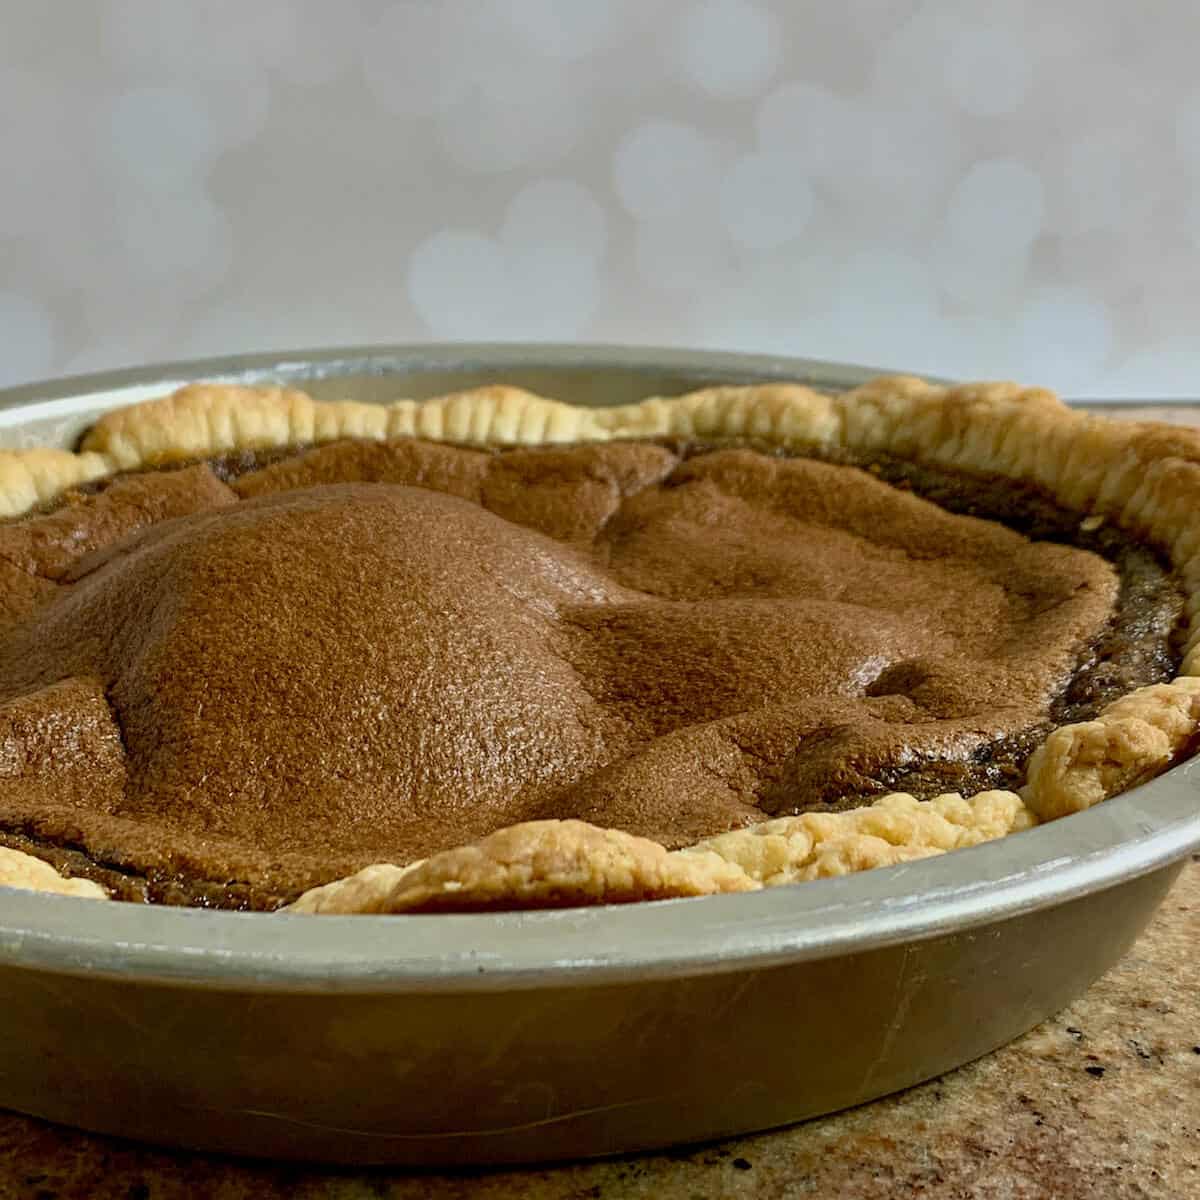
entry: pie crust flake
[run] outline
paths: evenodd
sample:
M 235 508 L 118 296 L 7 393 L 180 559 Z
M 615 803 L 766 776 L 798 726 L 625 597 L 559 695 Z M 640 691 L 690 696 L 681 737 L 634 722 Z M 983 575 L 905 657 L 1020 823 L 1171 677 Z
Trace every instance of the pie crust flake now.
M 576 796 L 571 816 L 532 802 L 512 809 L 518 818 L 474 837 L 470 815 L 450 817 L 448 844 L 425 844 L 413 861 L 371 863 L 292 896 L 286 910 L 300 913 L 420 913 L 612 903 L 739 892 L 896 864 L 995 839 L 1087 808 L 1171 767 L 1194 748 L 1200 727 L 1200 434 L 1186 428 L 1110 420 L 1065 408 L 1051 393 L 1009 384 L 940 387 L 902 376 L 828 396 L 797 384 L 716 388 L 627 406 L 584 409 L 502 386 L 388 405 L 316 401 L 299 390 L 199 385 L 102 416 L 75 451 L 41 449 L 0 454 L 0 819 L 24 833 L 0 849 L 0 884 L 103 899 L 107 890 L 79 871 L 71 806 L 93 805 L 86 832 L 91 860 L 139 834 L 137 805 L 95 802 L 145 782 L 174 803 L 202 802 L 193 780 L 240 768 L 182 755 L 189 778 L 135 758 L 129 739 L 189 747 L 192 727 L 148 715 L 146 696 L 163 695 L 187 716 L 225 704 L 221 671 L 196 686 L 194 675 L 158 662 L 165 654 L 188 662 L 210 627 L 185 620 L 188 608 L 230 584 L 253 603 L 259 579 L 295 558 L 296 578 L 320 592 L 326 586 L 294 538 L 370 546 L 376 524 L 394 538 L 400 557 L 380 558 L 374 569 L 397 573 L 423 562 L 437 606 L 458 620 L 480 613 L 482 641 L 453 659 L 501 731 L 504 752 L 463 739 L 448 708 L 448 745 L 434 749 L 451 777 L 457 747 L 499 788 L 518 770 L 575 787 L 571 770 L 603 780 Z M 1030 714 L 1100 628 L 1126 579 L 1098 556 L 963 517 L 867 476 L 876 463 L 916 463 L 950 478 L 999 480 L 1076 515 L 1081 536 L 1105 527 L 1156 551 L 1183 593 L 1177 664 L 1111 699 L 1086 719 L 1040 727 L 1019 779 L 989 765 L 988 746 L 1029 737 Z M 345 631 L 350 662 L 362 627 L 380 614 L 361 658 L 365 678 L 426 651 L 384 577 L 331 599 L 355 619 Z M 967 796 L 939 793 L 919 771 L 881 773 L 867 753 L 897 725 L 919 740 L 943 738 L 977 774 L 1001 780 Z M 288 693 L 265 666 L 277 632 L 257 608 L 220 626 L 217 665 L 236 652 L 239 703 L 255 687 L 255 711 L 280 724 Z M 818 522 L 817 546 L 867 586 L 852 636 L 826 600 L 836 587 L 792 544 L 795 522 Z M 168 849 L 139 850 L 147 870 L 176 871 L 217 855 L 238 876 L 241 850 L 222 842 L 220 809 Z M 774 677 L 815 672 L 823 710 L 866 721 L 852 752 Z M 478 601 L 462 598 L 463 576 L 443 577 L 420 555 L 417 540 L 480 563 Z M 659 650 L 683 676 L 702 742 L 679 736 L 682 684 L 651 678 Z M 1038 644 L 1033 664 L 979 627 L 1005 613 Z M 745 629 L 784 647 L 798 617 L 809 658 L 757 660 Z M 779 738 L 813 738 L 814 754 L 798 765 L 759 770 Z M 257 765 L 275 781 L 310 760 L 334 776 L 354 773 L 334 752 Z M 264 880 L 299 878 L 286 846 L 243 870 Z M 129 654 L 144 677 L 142 692 L 94 664 Z M 905 603 L 920 619 L 897 625 L 887 602 L 888 580 L 906 581 Z M 936 639 L 950 629 L 969 669 L 956 672 L 936 657 Z M 769 536 L 784 568 L 742 549 L 747 529 Z M 519 448 L 571 448 L 538 464 L 535 496 Z M 625 746 L 651 785 L 622 779 L 612 747 Z M 166 640 L 143 646 L 131 630 L 179 618 Z M 817 787 L 818 811 L 787 812 L 786 796 Z M 49 811 L 60 855 L 44 853 L 38 805 Z M 781 713 L 769 727 L 744 716 L 750 687 L 756 704 Z M 530 630 L 552 609 L 557 619 L 549 652 Z M 847 538 L 868 524 L 876 541 L 868 562 Z M 80 520 L 99 482 L 110 500 L 103 516 Z M 750 675 L 732 682 L 714 664 L 724 655 Z M 345 815 L 369 840 L 374 809 Z M 663 614 L 684 606 L 690 624 L 673 634 Z M 402 469 L 403 496 L 372 483 Z M 493 672 L 514 680 L 512 695 L 489 692 Z M 243 460 L 227 481 L 204 464 Z M 229 743 L 255 756 L 253 726 Z M 695 746 L 703 745 L 705 779 L 693 785 Z M 719 797 L 689 817 L 690 793 Z M 515 449 L 485 463 L 470 447 Z M 627 830 L 580 818 L 614 812 Z M 757 807 L 746 805 L 744 775 L 754 772 Z M 409 646 L 377 651 L 396 628 Z M 927 798 L 888 781 L 918 779 Z M 322 796 L 340 805 L 345 796 L 322 780 Z M 837 661 L 840 646 L 854 644 L 854 662 Z M 353 741 L 353 710 L 337 728 Z M 612 663 L 639 664 L 637 682 Z M 744 581 L 757 580 L 749 618 Z M 574 765 L 562 766 L 559 745 L 570 745 Z

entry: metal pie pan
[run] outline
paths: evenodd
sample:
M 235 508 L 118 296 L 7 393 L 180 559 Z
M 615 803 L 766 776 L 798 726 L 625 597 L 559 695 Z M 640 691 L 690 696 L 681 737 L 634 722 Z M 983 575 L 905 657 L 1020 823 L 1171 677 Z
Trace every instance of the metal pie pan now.
M 768 1128 L 866 1101 L 948 1070 L 1009 1040 L 1066 1004 L 1120 957 L 1144 926 L 1200 836 L 1200 763 L 1186 763 L 1147 785 L 1081 814 L 985 846 L 856 876 L 742 895 L 563 911 L 459 916 L 303 917 L 140 907 L 0 890 L 0 995 L 9 1033 L 0 1043 L 0 1105 L 87 1129 L 191 1148 L 307 1160 L 424 1165 L 536 1161 L 617 1153 Z M 315 394 L 384 400 L 503 379 L 583 403 L 617 403 L 712 383 L 792 379 L 837 389 L 877 373 L 828 362 L 631 348 L 457 345 L 377 348 L 250 356 L 114 373 L 13 389 L 0 395 L 0 445 L 69 444 L 97 413 L 195 379 L 300 381 Z

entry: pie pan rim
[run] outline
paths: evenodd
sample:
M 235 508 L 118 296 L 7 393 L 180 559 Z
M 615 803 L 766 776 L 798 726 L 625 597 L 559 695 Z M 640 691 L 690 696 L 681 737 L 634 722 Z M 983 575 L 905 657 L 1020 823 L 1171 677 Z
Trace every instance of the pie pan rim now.
M 278 914 L 244 914 L 71 903 L 71 898 L 7 891 L 0 929 L 5 962 L 71 973 L 89 971 L 225 986 L 355 989 L 490 986 L 673 975 L 823 957 L 960 930 L 1112 886 L 1180 859 L 1200 841 L 1200 813 L 1195 812 L 1196 770 L 1186 762 L 1143 786 L 1063 822 L 966 851 L 823 882 L 819 889 L 783 887 L 746 895 L 547 912 L 436 916 L 437 947 L 424 919 L 391 926 L 399 954 L 380 956 L 378 919 L 325 917 L 320 923 Z M 878 372 L 781 358 L 606 347 L 463 346 L 327 351 L 306 360 L 317 375 L 377 377 L 400 365 L 427 370 L 477 369 L 494 378 L 529 365 L 548 370 L 688 371 L 689 377 L 770 382 L 782 379 L 851 384 Z M 104 407 L 129 403 L 131 387 L 149 394 L 192 379 L 280 377 L 306 359 L 299 353 L 212 360 L 88 376 L 48 385 L 28 385 L 0 393 L 0 419 L 50 398 L 59 402 L 124 389 Z M 503 950 L 483 956 L 477 950 L 484 927 L 505 938 Z

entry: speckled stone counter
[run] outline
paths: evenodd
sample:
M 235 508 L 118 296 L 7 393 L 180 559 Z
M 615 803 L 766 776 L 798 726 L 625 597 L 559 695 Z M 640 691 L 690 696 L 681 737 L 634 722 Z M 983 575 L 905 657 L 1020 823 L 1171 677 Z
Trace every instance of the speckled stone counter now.
M 215 1200 L 357 1200 L 361 1198 L 480 1197 L 486 1200 L 602 1200 L 621 1197 L 676 1198 L 718 1197 L 983 1198 L 990 1200 L 1108 1200 L 1200 1197 L 1200 861 L 1190 862 L 1148 930 L 1121 963 L 1070 1007 L 1008 1047 L 935 1081 L 861 1108 L 771 1133 L 675 1152 L 545 1169 L 448 1174 L 330 1171 L 236 1162 L 207 1156 L 157 1151 L 62 1129 L 15 1115 L 0 1115 L 0 1196 L 47 1200 L 168 1200 L 203 1196 Z

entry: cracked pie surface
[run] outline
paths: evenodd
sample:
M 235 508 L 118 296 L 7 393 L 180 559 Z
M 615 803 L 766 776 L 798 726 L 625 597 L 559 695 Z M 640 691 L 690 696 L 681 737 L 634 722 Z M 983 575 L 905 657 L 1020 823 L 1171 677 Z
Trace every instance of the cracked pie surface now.
M 1187 429 L 1112 421 L 1067 410 L 1049 393 L 1003 385 L 945 388 L 892 377 L 833 397 L 792 385 L 722 388 L 616 408 L 577 408 L 504 386 L 388 406 L 316 401 L 294 390 L 199 386 L 103 416 L 74 451 L 0 453 L 0 884 L 100 898 L 270 910 L 393 913 L 564 906 L 745 891 L 901 862 L 979 843 L 1084 809 L 1156 774 L 1192 751 L 1200 716 L 1200 436 Z

